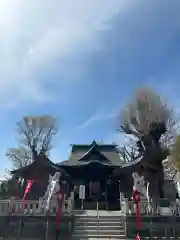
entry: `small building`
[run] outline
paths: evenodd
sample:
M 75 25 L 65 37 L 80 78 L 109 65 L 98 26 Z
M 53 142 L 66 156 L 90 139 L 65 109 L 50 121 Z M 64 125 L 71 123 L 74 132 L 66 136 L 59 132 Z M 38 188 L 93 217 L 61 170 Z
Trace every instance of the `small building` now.
M 112 207 L 119 210 L 121 196 L 125 196 L 127 198 L 131 198 L 133 184 L 132 173 L 141 169 L 142 159 L 138 159 L 132 163 L 125 163 L 121 160 L 117 146 L 114 144 L 101 144 L 94 141 L 90 144 L 73 144 L 71 152 L 68 160 L 57 163 L 52 163 L 46 156 L 42 155 L 37 160 L 26 167 L 13 171 L 12 173 L 25 179 L 34 179 L 35 183 L 31 190 L 31 198 L 37 197 L 42 197 L 47 187 L 49 174 L 53 174 L 59 170 L 61 173 L 61 182 L 66 182 L 66 188 L 67 192 L 74 191 L 75 193 L 75 207 L 80 209 L 81 202 L 79 199 L 79 185 L 85 185 L 85 194 L 84 207 L 89 209 L 96 208 L 96 202 L 99 201 L 101 209 L 102 208 Z
M 85 185 L 85 202 L 91 202 L 100 201 L 107 202 L 109 198 L 109 200 L 114 201 L 119 199 L 119 189 L 120 185 L 118 180 L 113 178 L 113 173 L 116 169 L 121 167 L 123 163 L 120 158 L 118 150 L 117 145 L 113 144 L 99 144 L 94 141 L 90 145 L 81 144 L 73 144 L 72 147 L 71 153 L 68 160 L 55 164 L 50 161 L 46 156 L 39 156 L 38 160 L 23 168 L 12 171 L 12 173 L 26 180 L 30 179 L 34 179 L 35 183 L 31 190 L 37 192 L 33 196 L 38 194 L 38 198 L 42 196 L 47 185 L 48 178 L 49 174 L 54 174 L 57 170 L 64 174 L 62 174 L 62 179 L 66 180 L 67 184 L 70 188 L 75 190 L 75 195 L 76 199 L 78 198 L 79 188 L 80 185 Z
M 75 192 L 75 197 L 77 204 L 78 202 L 79 188 L 80 184 L 85 186 L 85 203 L 89 203 L 88 206 L 92 206 L 94 202 L 98 201 L 107 204 L 107 202 L 116 202 L 119 198 L 120 195 L 119 192 L 120 185 L 118 180 L 113 178 L 113 173 L 116 169 L 121 167 L 123 163 L 120 158 L 116 144 L 103 144 L 93 141 L 91 145 L 80 144 L 76 144 L 72 145 L 72 150 L 69 159 L 66 161 L 61 162 L 57 165 L 62 169 L 69 175 L 72 180 L 73 185 Z M 119 208 L 119 201 L 118 206 Z

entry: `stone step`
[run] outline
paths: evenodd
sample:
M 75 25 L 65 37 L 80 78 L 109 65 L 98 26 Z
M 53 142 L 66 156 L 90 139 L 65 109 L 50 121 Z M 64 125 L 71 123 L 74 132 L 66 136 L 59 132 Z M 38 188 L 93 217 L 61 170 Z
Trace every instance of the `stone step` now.
M 125 217 L 121 214 L 114 214 L 116 215 L 110 214 L 96 214 L 98 213 L 91 215 L 93 214 L 73 214 L 73 216 L 77 217 L 75 216 L 80 217 L 87 217 L 91 218 L 99 216 L 99 217 L 104 218 L 102 217 L 108 218 L 106 217 L 117 218 L 121 218 Z
M 92 240 L 99 239 L 97 240 L 104 239 L 126 239 L 125 236 L 124 227 L 125 225 L 123 217 L 118 213 L 118 215 L 112 215 L 112 211 L 111 214 L 107 214 L 107 212 L 103 211 L 103 215 L 101 211 L 101 216 L 97 217 L 97 215 L 91 215 L 91 216 L 86 214 L 77 216 L 76 214 L 75 219 L 73 226 L 74 226 L 73 240 L 77 240 L 76 239 L 80 240 L 87 239 L 94 239 Z
M 97 234 L 98 232 L 104 235 L 120 235 L 118 234 L 122 235 L 120 234 L 124 235 L 124 231 L 121 231 L 117 229 L 110 230 L 108 229 L 99 229 L 99 232 L 98 229 L 83 229 L 85 230 L 80 229 L 76 229 L 74 232 L 74 233 L 79 235 L 80 234 L 82 233 L 91 235 L 92 234 Z
M 75 220 L 84 221 L 94 221 L 99 219 L 101 221 L 112 221 L 125 222 L 123 221 L 125 220 L 120 217 L 96 217 L 98 216 L 94 217 L 85 216 L 81 217 L 83 216 L 79 217 L 75 217 Z
M 96 229 L 97 231 L 98 227 L 100 231 L 101 230 L 108 229 L 110 231 L 117 230 L 125 232 L 124 231 L 124 227 L 118 226 L 110 226 L 112 227 L 106 226 L 97 226 L 99 225 L 87 226 L 80 225 L 75 227 L 75 231 L 79 230 L 80 229 L 85 230 L 89 231 L 87 230 Z
M 72 235 L 72 239 L 75 240 L 81 240 L 90 239 L 88 240 L 93 239 L 93 240 L 97 239 L 98 240 L 103 239 L 101 240 L 107 239 L 111 239 L 115 240 L 116 239 L 120 239 L 124 240 L 126 239 L 125 235 L 112 235 L 114 236 L 110 235 L 96 234 L 87 235 L 89 234 L 84 235 L 80 234 L 74 234 L 76 235 Z
M 107 239 L 116 240 L 114 239 L 119 240 L 119 239 L 126 240 L 135 240 L 135 238 L 126 238 L 126 237 L 121 235 L 113 236 L 105 236 L 101 235 L 97 236 L 94 235 L 94 236 L 73 235 L 72 238 L 72 240 L 102 240 Z M 149 237 L 141 237 L 141 240 L 149 240 Z M 172 240 L 176 239 L 174 238 L 175 237 L 170 237 L 167 239 Z M 153 237 L 152 240 L 157 240 L 157 237 Z M 176 238 L 177 240 L 180 239 L 180 237 L 178 237 Z M 165 239 L 163 236 L 162 239 Z
M 76 215 L 83 215 L 96 216 L 98 213 L 98 215 L 107 216 L 120 216 L 122 215 L 121 211 L 104 211 L 88 210 L 77 210 L 73 211 L 73 214 Z
M 104 239 L 111 240 L 130 240 L 125 238 L 127 237 L 121 236 L 116 236 L 114 237 L 115 236 L 108 237 L 110 236 L 106 237 L 108 236 L 100 236 L 102 237 L 96 236 L 92 236 L 94 237 L 89 236 L 85 237 L 86 236 L 76 236 L 72 237 L 72 240 L 106 240 Z M 134 240 L 133 238 L 132 240 Z
M 102 225 L 107 224 L 107 225 L 112 224 L 110 225 L 114 224 L 124 226 L 125 224 L 124 222 L 120 221 L 118 221 L 114 220 L 110 221 L 107 219 L 103 220 L 103 221 L 99 219 L 91 220 L 83 220 L 85 221 L 78 219 L 74 221 L 74 224 L 77 224 L 75 223 L 80 224 L 88 224 L 86 225 L 93 223 L 99 223 L 97 222 L 104 224 Z
M 84 226 L 84 227 L 88 226 L 86 227 L 91 226 L 101 226 L 105 227 L 103 226 L 107 227 L 111 227 L 115 226 L 124 228 L 125 226 L 124 224 L 118 223 L 112 223 L 104 222 L 106 223 L 100 222 L 84 222 L 80 223 L 82 222 L 78 222 L 73 224 L 74 227 L 79 226 Z
M 116 221 L 107 221 L 109 220 L 103 221 L 99 220 L 89 221 L 83 221 L 77 220 L 73 222 L 74 225 L 78 224 L 77 225 L 83 224 L 81 225 L 87 225 L 91 224 L 90 225 L 94 223 L 96 224 L 109 225 L 116 225 L 125 226 L 125 223 L 124 222 Z
M 83 218 L 93 219 L 97 218 L 104 219 L 119 219 L 123 220 L 123 217 L 121 216 L 101 216 L 95 215 L 95 216 L 81 215 L 77 216 L 77 215 L 73 217 L 78 218 L 85 219 Z
M 8 238 L 3 238 L 3 240 L 12 240 L 16 239 L 21 240 L 37 240 L 42 239 L 42 235 L 41 238 L 37 237 L 32 237 L 34 238 L 30 237 L 20 237 L 22 236 L 15 238 L 10 238 L 12 237 Z
M 87 227 L 94 227 L 98 226 L 101 227 L 105 227 L 109 228 L 116 227 L 123 229 L 126 227 L 122 224 L 116 223 L 111 223 L 113 224 L 109 223 L 104 223 L 98 222 L 100 223 L 96 222 L 91 222 L 89 223 L 74 223 L 73 225 L 75 228 L 80 226 Z
M 111 237 L 104 236 L 100 237 L 96 236 L 92 237 L 88 236 L 87 237 L 83 236 L 76 236 L 72 237 L 72 240 L 103 240 L 107 239 L 108 240 L 130 240 L 125 238 L 126 237 L 118 237 L 120 236 L 113 237 L 115 236 Z M 132 240 L 134 240 L 133 238 Z
M 98 226 L 96 225 L 103 226 L 108 226 L 106 227 L 116 226 L 123 227 L 124 229 L 125 225 L 126 224 L 115 222 L 110 223 L 112 222 L 101 222 L 95 221 L 97 222 L 93 221 L 95 222 L 75 222 L 74 221 L 73 226 L 81 226 L 79 225 L 86 226 Z
M 85 214 L 87 213 L 82 214 L 78 213 L 80 214 L 75 213 L 77 214 L 73 214 L 76 218 L 76 216 L 79 217 L 87 217 L 91 218 L 96 217 L 98 216 L 102 218 L 105 217 L 120 218 L 124 217 L 123 216 L 122 214 L 102 214 L 98 213 L 90 214 Z
M 123 223 L 124 225 L 125 221 L 120 219 L 114 218 L 115 219 L 111 218 L 106 217 L 108 218 L 99 218 L 95 217 L 97 218 L 74 218 L 74 222 L 95 222 L 99 221 L 106 222 L 110 223 L 108 222 Z
M 87 216 L 91 217 L 98 216 L 98 215 L 102 217 L 105 217 L 103 216 L 108 217 L 121 217 L 124 215 L 121 213 L 114 213 L 116 214 L 112 213 L 105 213 L 95 212 L 89 213 L 81 212 L 83 213 L 79 212 L 73 213 L 74 216 Z

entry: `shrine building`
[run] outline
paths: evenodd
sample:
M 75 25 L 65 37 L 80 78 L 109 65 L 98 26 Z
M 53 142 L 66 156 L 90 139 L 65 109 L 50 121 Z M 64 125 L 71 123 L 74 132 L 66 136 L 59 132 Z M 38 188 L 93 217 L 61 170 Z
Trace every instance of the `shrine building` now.
M 110 208 L 119 209 L 120 205 L 120 201 L 122 197 L 130 198 L 132 193 L 132 188 L 133 184 L 132 177 L 132 172 L 136 171 L 140 166 L 140 159 L 135 163 L 125 163 L 121 160 L 117 146 L 114 144 L 101 144 L 94 141 L 90 144 L 73 144 L 68 160 L 63 161 L 59 163 L 54 163 L 45 156 L 41 154 L 38 159 L 26 167 L 12 171 L 13 174 L 26 180 L 30 179 L 34 179 L 34 184 L 31 191 L 30 190 L 29 198 L 38 198 L 43 196 L 46 189 L 49 176 L 49 174 L 53 175 L 57 171 L 61 172 L 61 185 L 65 187 L 67 194 L 72 191 L 74 191 L 75 203 L 75 208 L 79 209 L 81 206 L 81 202 L 79 198 L 79 189 L 80 185 L 84 186 L 85 191 L 84 208 L 89 209 L 93 209 L 96 207 L 96 203 L 98 200 L 100 208 L 105 209 Z

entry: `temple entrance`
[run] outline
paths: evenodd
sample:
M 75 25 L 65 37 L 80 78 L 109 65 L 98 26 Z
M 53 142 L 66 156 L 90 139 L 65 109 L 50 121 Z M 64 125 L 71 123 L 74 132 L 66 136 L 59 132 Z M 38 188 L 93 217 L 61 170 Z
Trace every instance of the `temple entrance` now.
M 85 198 L 83 201 L 83 209 L 86 210 L 96 210 L 97 208 L 97 201 L 99 204 L 99 209 L 103 210 L 107 209 L 107 204 L 105 196 L 105 192 L 103 190 L 103 186 L 101 182 L 97 180 L 88 180 L 85 184 Z M 81 209 L 82 201 L 76 193 L 75 204 L 75 208 L 77 209 Z
M 77 186 L 79 192 L 79 185 L 84 185 L 85 187 L 85 198 L 83 201 L 83 209 L 88 210 L 96 210 L 97 208 L 97 201 L 99 204 L 99 209 L 102 210 L 106 210 L 113 205 L 114 206 L 116 205 L 116 201 L 119 194 L 117 191 L 118 190 L 116 182 L 115 183 L 108 177 L 111 176 L 112 170 L 112 168 L 109 168 L 108 165 L 104 165 L 102 164 L 98 161 L 94 161 L 78 169 L 79 172 L 79 176 L 82 178 L 77 180 Z M 76 199 L 75 208 L 77 209 L 81 209 L 81 207 L 82 201 L 76 195 Z M 110 179 L 110 184 L 108 184 L 108 183 Z M 118 208 L 119 206 L 119 201 L 118 203 Z
M 101 188 L 100 181 L 92 180 L 90 180 L 87 185 L 87 188 L 89 188 L 88 190 L 89 194 L 88 199 L 95 200 L 95 201 L 99 200 L 101 193 Z
M 84 209 L 88 210 L 96 210 L 97 208 L 97 203 L 98 201 L 99 209 L 103 210 L 107 209 L 107 204 L 105 196 L 104 186 L 103 182 L 102 182 L 98 180 L 89 180 L 87 183 L 86 188 L 87 192 L 85 201 L 84 202 Z
M 85 198 L 83 201 L 83 209 L 86 210 L 96 210 L 97 208 L 97 201 L 98 203 L 99 210 L 120 210 L 119 193 L 117 188 L 117 184 L 109 184 L 105 181 L 92 180 L 88 180 L 84 185 L 85 185 Z M 81 199 L 78 198 L 80 197 L 76 195 L 75 202 L 75 209 L 81 209 L 82 203 Z
M 115 181 L 116 182 L 109 180 L 108 181 L 106 185 L 106 197 L 108 205 L 108 209 L 111 210 L 120 210 L 120 192 L 119 183 Z

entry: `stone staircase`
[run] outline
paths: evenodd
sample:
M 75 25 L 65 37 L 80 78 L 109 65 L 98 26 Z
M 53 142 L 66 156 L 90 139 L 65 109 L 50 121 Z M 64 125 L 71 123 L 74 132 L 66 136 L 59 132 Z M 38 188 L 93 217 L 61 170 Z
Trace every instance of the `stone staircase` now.
M 92 214 L 87 212 L 82 214 L 75 215 L 75 222 L 74 220 L 72 239 L 75 240 L 80 240 L 91 239 L 95 240 L 96 239 L 100 240 L 104 239 L 126 239 L 125 236 L 125 229 L 124 231 L 125 226 L 124 221 L 122 216 L 120 216 L 119 212 L 116 214 L 110 211 L 99 211 L 99 219 L 96 212 L 90 211 L 93 213 Z

